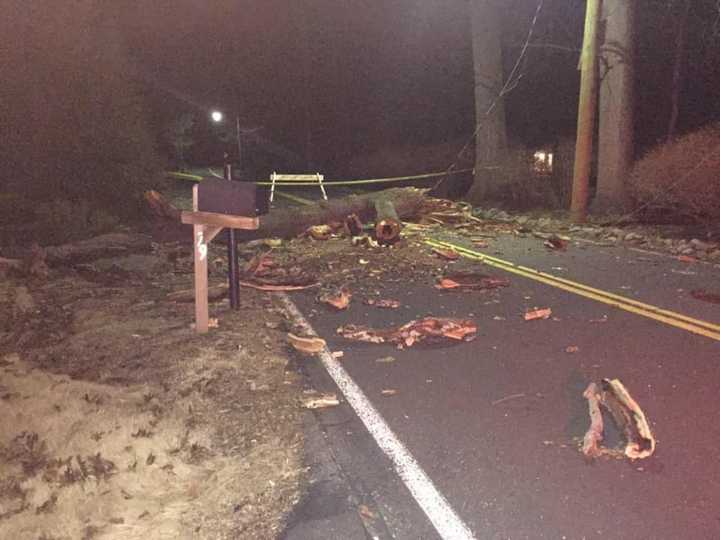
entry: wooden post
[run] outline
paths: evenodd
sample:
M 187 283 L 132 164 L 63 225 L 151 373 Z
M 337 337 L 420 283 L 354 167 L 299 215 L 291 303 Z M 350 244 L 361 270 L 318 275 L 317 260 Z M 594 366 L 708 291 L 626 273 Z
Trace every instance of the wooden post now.
M 196 331 L 199 333 L 207 333 L 209 328 L 208 285 L 208 247 L 213 238 L 222 230 L 222 227 L 210 226 L 198 223 L 194 223 L 193 228 L 194 261 L 195 307 Z M 198 206 L 198 196 L 197 192 L 198 188 L 197 183 L 193 188 L 193 210 L 197 212 Z
M 575 222 L 582 222 L 586 221 L 589 192 L 589 182 L 593 150 L 593 139 L 597 102 L 597 85 L 598 49 L 597 30 L 600 6 L 601 0 L 587 0 L 583 47 L 581 61 L 581 83 L 579 100 L 574 170 L 571 209 L 571 219 Z

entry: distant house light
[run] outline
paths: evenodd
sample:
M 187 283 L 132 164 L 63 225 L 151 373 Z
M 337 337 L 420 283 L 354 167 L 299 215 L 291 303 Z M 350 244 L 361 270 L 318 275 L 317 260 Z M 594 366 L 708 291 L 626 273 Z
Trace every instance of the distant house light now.
M 211 118 L 214 122 L 218 123 L 222 121 L 223 119 L 223 113 L 217 110 L 213 110 L 211 113 Z
M 550 175 L 553 171 L 553 153 L 546 150 L 537 150 L 533 156 L 533 171 L 538 174 L 543 175 Z

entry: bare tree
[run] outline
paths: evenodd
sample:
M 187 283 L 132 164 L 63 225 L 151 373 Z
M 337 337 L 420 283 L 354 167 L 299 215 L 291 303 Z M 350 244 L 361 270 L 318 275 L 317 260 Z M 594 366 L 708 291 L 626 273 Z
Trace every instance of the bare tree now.
M 627 175 L 632 164 L 634 141 L 633 125 L 634 121 L 634 41 L 635 11 L 634 0 L 603 0 L 601 15 L 605 30 L 600 52 L 600 78 L 598 162 L 598 173 L 596 199 L 593 205 L 596 210 L 621 210 L 627 205 L 627 196 L 625 187 Z

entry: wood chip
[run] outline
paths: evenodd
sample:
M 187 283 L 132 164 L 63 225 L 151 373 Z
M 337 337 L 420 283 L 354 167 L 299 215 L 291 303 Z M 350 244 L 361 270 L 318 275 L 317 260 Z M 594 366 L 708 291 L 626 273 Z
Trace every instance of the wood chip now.
M 432 248 L 432 252 L 444 259 L 452 261 L 459 259 L 460 255 L 456 251 L 449 249 Z
M 316 337 L 303 337 L 297 336 L 291 333 L 288 333 L 288 340 L 295 350 L 305 354 L 315 354 L 323 350 L 327 343 L 322 338 Z
M 308 397 L 303 400 L 303 406 L 308 409 L 316 409 L 330 407 L 339 405 L 339 401 L 336 394 L 320 394 L 322 395 Z
M 551 308 L 545 308 L 541 309 L 537 309 L 528 311 L 524 314 L 524 319 L 527 321 L 539 319 L 548 319 L 552 314 Z

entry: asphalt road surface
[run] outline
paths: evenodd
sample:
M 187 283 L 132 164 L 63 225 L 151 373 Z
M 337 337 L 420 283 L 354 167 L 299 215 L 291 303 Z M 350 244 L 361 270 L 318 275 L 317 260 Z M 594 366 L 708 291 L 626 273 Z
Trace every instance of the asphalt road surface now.
M 626 249 L 574 243 L 564 252 L 546 250 L 538 239 L 505 237 L 495 239 L 490 249 L 479 250 L 504 262 L 481 270 L 511 279 L 511 286 L 494 292 L 453 293 L 434 290 L 431 277 L 385 284 L 382 296 L 402 301 L 402 309 L 381 310 L 355 302 L 346 312 L 332 313 L 319 309 L 311 293 L 292 295 L 292 300 L 332 351 L 344 351 L 342 360 L 311 360 L 308 370 L 318 389 L 352 394 L 338 407 L 318 411 L 318 417 L 342 472 L 367 506 L 367 514 L 381 524 L 378 535 L 404 539 L 465 538 L 490 539 L 642 539 L 720 539 L 720 424 L 717 420 L 720 389 L 720 306 L 690 297 L 693 289 L 720 290 L 717 267 Z M 589 424 L 587 401 L 581 396 L 588 383 L 604 378 L 619 378 L 645 412 L 659 444 L 653 457 L 638 461 L 602 459 L 588 465 L 577 447 Z M 426 315 L 472 318 L 478 323 L 478 338 L 471 342 L 407 348 L 351 342 L 336 335 L 336 327 L 350 323 L 380 327 L 401 324 Z M 523 265 L 596 290 L 536 280 L 507 263 Z M 521 315 L 533 307 L 552 307 L 552 319 L 525 321 Z M 325 368 L 334 362 L 350 382 L 339 390 Z M 610 294 L 636 301 L 618 307 Z M 608 445 L 618 443 L 617 434 L 608 433 Z

